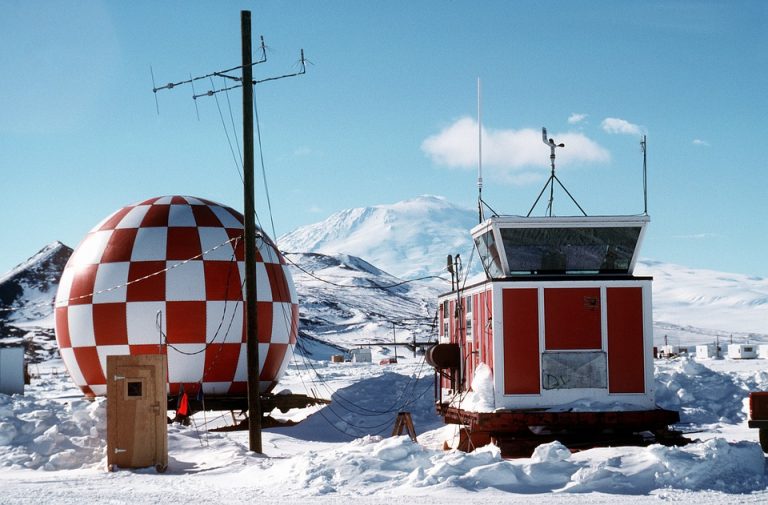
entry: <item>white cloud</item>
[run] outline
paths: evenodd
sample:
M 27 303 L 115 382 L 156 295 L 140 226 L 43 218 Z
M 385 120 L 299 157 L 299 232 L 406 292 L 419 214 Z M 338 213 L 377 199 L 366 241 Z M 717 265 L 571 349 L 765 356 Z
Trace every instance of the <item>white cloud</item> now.
M 572 113 L 567 120 L 569 124 L 577 124 L 585 120 L 588 116 L 588 114 L 578 113 Z
M 608 133 L 613 134 L 618 134 L 641 135 L 643 129 L 639 126 L 619 118 L 609 118 L 604 119 L 601 124 L 602 129 Z
M 710 143 L 706 141 L 699 139 L 695 139 L 692 141 L 693 145 L 700 146 L 709 147 L 710 145 Z
M 483 128 L 482 145 L 484 168 L 488 169 L 488 174 L 499 180 L 520 184 L 539 178 L 539 167 L 549 167 L 549 148 L 543 144 L 540 130 L 528 128 L 516 130 Z M 477 123 L 473 118 L 465 117 L 456 121 L 438 133 L 429 137 L 422 142 L 421 148 L 436 164 L 449 167 L 470 169 L 476 167 L 478 158 Z M 610 155 L 607 150 L 581 133 L 568 132 L 550 134 L 559 143 L 565 143 L 567 147 L 557 150 L 558 167 L 582 162 L 597 163 L 609 161 Z

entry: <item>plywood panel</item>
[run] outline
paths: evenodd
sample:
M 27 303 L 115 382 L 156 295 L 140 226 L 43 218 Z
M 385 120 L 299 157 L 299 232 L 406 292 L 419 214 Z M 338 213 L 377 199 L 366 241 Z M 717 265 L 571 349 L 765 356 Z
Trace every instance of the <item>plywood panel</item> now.
M 107 356 L 107 437 L 108 465 L 129 468 L 152 466 L 164 469 L 167 464 L 166 385 L 167 368 L 165 355 Z
M 645 389 L 644 376 L 643 315 L 643 309 L 642 288 L 638 287 L 607 288 L 607 314 L 609 389 L 609 393 L 643 393 Z
M 598 350 L 602 348 L 601 325 L 600 288 L 545 288 L 544 293 L 545 319 L 545 344 L 547 350 Z
M 533 287 L 523 289 L 506 289 L 502 290 L 503 320 L 504 367 L 504 394 L 540 394 L 540 386 L 538 300 L 538 291 Z
M 494 345 L 493 341 L 494 337 L 493 332 L 492 316 L 493 312 L 492 303 L 492 290 L 490 289 L 484 293 L 484 304 L 486 317 L 484 323 L 487 333 L 487 357 L 486 362 L 493 371 L 494 367 L 494 362 L 495 358 L 494 353 Z

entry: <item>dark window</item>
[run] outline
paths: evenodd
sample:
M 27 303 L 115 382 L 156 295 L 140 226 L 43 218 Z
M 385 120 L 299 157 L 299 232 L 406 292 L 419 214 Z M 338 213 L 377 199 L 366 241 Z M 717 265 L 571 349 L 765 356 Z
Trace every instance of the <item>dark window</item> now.
M 502 241 L 511 273 L 563 274 L 568 273 L 628 273 L 642 227 L 621 227 L 539 228 L 501 228 Z
M 131 381 L 127 383 L 127 397 L 142 397 L 142 382 L 138 381 Z

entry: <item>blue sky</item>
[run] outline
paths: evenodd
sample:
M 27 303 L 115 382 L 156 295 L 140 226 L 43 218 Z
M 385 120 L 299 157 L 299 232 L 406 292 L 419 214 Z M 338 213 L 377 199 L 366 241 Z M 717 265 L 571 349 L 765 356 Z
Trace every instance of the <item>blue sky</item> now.
M 49 1 L 23 2 L 0 0 L 0 105 L 0 208 L 3 218 L 0 272 L 4 272 L 55 239 L 74 247 L 91 227 L 119 207 L 154 196 L 177 193 L 204 197 L 242 210 L 242 187 L 214 99 L 199 99 L 199 122 L 189 86 L 158 92 L 159 116 L 151 89 L 150 65 L 158 85 L 238 65 L 240 58 L 240 9 L 252 10 L 254 38 L 265 36 L 269 62 L 253 67 L 256 79 L 295 71 L 301 47 L 312 63 L 304 76 L 256 86 L 264 156 L 277 236 L 346 208 L 396 202 L 423 194 L 437 194 L 471 208 L 476 200 L 476 80 L 482 78 L 485 199 L 498 212 L 525 215 L 548 176 L 549 149 L 540 142 L 540 127 L 568 145 L 558 153 L 559 177 L 589 214 L 629 214 L 643 212 L 640 134 L 648 134 L 650 225 L 642 256 L 694 267 L 768 276 L 766 125 L 768 117 L 768 2 L 756 1 L 487 1 L 165 2 Z M 555 199 L 555 214 L 565 215 L 577 212 L 561 192 Z M 258 207 L 262 223 L 269 220 L 259 176 Z M 240 93 L 229 94 L 236 125 L 240 125 Z M 219 103 L 229 125 L 227 97 L 221 94 Z M 199 82 L 195 91 L 207 91 L 211 83 Z

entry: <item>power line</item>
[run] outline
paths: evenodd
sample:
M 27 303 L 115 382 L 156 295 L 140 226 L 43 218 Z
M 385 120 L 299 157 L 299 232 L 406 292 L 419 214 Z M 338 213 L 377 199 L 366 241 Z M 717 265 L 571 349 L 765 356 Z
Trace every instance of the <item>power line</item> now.
M 134 284 L 177 268 L 189 262 L 200 258 L 224 246 L 229 243 L 238 241 L 242 237 L 233 237 L 201 253 L 180 262 L 133 280 L 107 288 L 95 291 L 90 293 L 69 298 L 65 300 L 46 302 L 42 302 L 37 304 L 20 307 L 0 307 L 0 312 L 9 312 L 34 308 L 54 305 L 58 303 L 68 303 L 87 298 L 92 296 L 109 292 Z
M 286 256 L 296 254 L 305 254 L 303 253 L 281 251 L 286 260 L 298 269 L 313 278 L 317 280 L 336 287 L 348 289 L 375 289 L 384 290 L 420 281 L 431 279 L 439 279 L 444 281 L 447 280 L 440 276 L 434 275 L 425 276 L 406 280 L 388 285 L 358 286 L 342 285 L 326 279 L 321 278 L 312 272 L 307 270 Z

